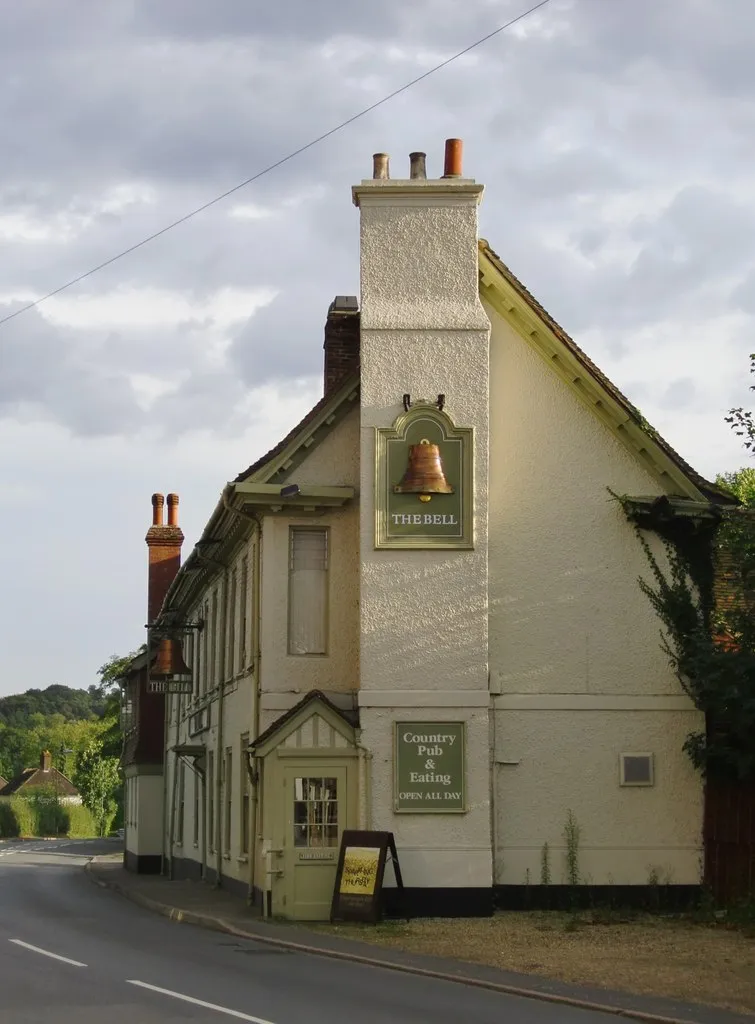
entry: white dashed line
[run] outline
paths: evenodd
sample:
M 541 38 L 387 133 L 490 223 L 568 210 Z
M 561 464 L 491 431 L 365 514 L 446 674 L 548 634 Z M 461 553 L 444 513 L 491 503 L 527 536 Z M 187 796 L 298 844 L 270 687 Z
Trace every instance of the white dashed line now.
M 136 980 L 129 980 L 127 983 L 204 1008 L 255 1024 L 273 1024 L 268 1020 L 264 1019 L 189 996 Z
M 9 939 L 10 942 L 24 948 L 37 953 L 77 967 L 88 967 L 84 963 L 62 956 L 27 943 L 18 939 Z

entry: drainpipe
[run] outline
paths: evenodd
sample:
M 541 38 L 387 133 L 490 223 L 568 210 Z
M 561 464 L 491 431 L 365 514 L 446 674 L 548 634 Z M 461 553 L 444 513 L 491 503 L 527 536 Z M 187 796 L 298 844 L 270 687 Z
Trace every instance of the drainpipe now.
M 206 881 L 207 877 L 207 854 L 208 850 L 207 839 L 207 788 L 206 779 L 207 765 L 205 760 L 205 767 L 201 777 L 201 790 L 202 802 L 201 806 L 202 850 L 201 854 L 202 858 L 201 873 L 202 881 Z
M 498 802 L 498 776 L 496 759 L 497 749 L 497 718 L 494 698 L 491 696 L 489 713 L 492 719 L 489 725 L 490 763 L 489 781 L 490 791 L 490 820 L 492 864 L 492 883 L 494 888 L 496 883 L 498 848 L 497 818 Z
M 360 830 L 369 831 L 371 820 L 371 768 L 372 752 L 358 740 L 356 746 L 358 754 L 359 774 L 359 793 L 360 797 L 359 826 Z
M 254 611 L 253 619 L 254 627 L 254 677 L 253 730 L 255 740 L 260 734 L 261 668 L 261 612 L 262 548 L 262 521 L 257 519 L 257 544 L 255 554 L 253 579 Z M 250 852 L 248 904 L 253 904 L 255 891 L 258 850 L 258 838 L 261 832 L 261 824 L 262 798 L 261 794 L 262 778 L 262 766 L 260 758 L 255 758 L 255 784 L 253 792 L 253 811 L 251 815 L 252 838 Z M 264 892 L 262 892 L 262 903 L 264 908 L 266 901 Z
M 228 498 L 233 488 L 227 487 L 222 493 L 221 500 L 226 511 L 251 523 L 254 531 L 252 535 L 256 540 L 253 563 L 253 636 L 252 640 L 253 652 L 253 675 L 252 740 L 259 736 L 261 684 L 261 602 L 262 580 L 262 518 L 256 514 L 246 512 L 233 506 Z M 247 771 L 251 774 L 250 782 L 254 779 L 252 787 L 252 806 L 250 810 L 251 826 L 251 840 L 249 856 L 249 864 L 247 904 L 253 905 L 256 880 L 257 856 L 257 841 L 261 823 L 260 818 L 262 807 L 260 792 L 262 781 L 262 774 L 260 758 L 247 759 Z M 263 914 L 265 905 L 263 892 Z

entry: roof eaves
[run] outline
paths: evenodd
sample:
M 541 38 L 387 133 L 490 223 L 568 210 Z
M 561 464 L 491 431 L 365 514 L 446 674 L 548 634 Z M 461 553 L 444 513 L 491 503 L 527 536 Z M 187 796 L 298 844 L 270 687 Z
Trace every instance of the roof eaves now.
M 277 476 L 282 478 L 292 469 L 298 453 L 303 457 L 313 450 L 313 442 L 317 443 L 353 405 L 359 393 L 359 372 L 346 377 L 340 387 L 327 393 L 279 443 L 235 478 L 233 483 L 241 483 L 253 478 L 261 482 L 266 482 Z

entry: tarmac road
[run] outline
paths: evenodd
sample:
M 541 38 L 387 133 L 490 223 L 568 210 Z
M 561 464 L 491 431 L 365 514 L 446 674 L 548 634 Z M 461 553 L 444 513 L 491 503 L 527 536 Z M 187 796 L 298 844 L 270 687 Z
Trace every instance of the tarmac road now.
M 190 1021 L 211 1024 L 234 1020 L 274 1024 L 496 1024 L 617 1024 L 613 1015 L 550 1004 L 362 965 L 280 950 L 255 942 L 171 922 L 128 902 L 114 892 L 94 886 L 82 868 L 92 855 L 116 852 L 121 840 L 0 841 L 0 1023 L 15 1024 L 173 1024 Z

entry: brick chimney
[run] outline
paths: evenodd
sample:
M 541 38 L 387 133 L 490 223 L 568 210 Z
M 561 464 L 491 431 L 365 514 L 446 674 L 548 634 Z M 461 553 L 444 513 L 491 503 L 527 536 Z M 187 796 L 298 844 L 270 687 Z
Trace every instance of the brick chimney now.
M 324 344 L 324 394 L 327 394 L 343 381 L 345 377 L 356 371 L 359 365 L 360 341 L 360 318 L 357 299 L 353 296 L 336 296 L 329 308 L 325 327 Z
M 40 759 L 40 768 L 45 773 L 50 773 L 52 766 L 52 754 L 46 750 L 42 752 Z
M 182 547 L 184 536 L 178 524 L 178 494 L 167 494 L 168 522 L 164 524 L 164 510 L 165 500 L 162 494 L 157 493 L 152 496 L 153 518 L 145 539 L 148 547 L 148 623 L 154 622 L 158 616 L 168 590 L 180 567 Z

